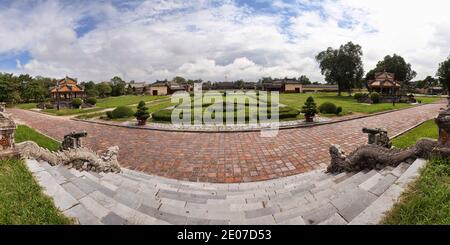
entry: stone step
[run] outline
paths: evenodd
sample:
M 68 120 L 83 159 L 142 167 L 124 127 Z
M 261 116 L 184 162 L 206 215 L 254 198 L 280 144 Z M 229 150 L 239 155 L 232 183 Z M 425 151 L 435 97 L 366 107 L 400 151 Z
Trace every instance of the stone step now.
M 389 173 L 385 175 L 385 177 L 381 179 L 379 183 L 372 187 L 371 190 L 379 190 L 380 195 L 375 201 L 353 219 L 349 224 L 352 225 L 376 225 L 382 220 L 384 216 L 394 205 L 398 201 L 408 184 L 414 181 L 419 175 L 420 170 L 425 166 L 426 160 L 422 159 L 418 159 L 411 164 L 411 165 L 403 163 L 398 166 Z M 390 176 L 396 176 L 395 182 L 391 180 L 395 177 Z M 380 189 L 386 189 L 383 191 Z
M 44 186 L 47 194 L 55 199 L 55 203 L 66 215 L 78 218 L 79 224 L 255 224 L 351 224 L 370 219 L 374 210 L 378 210 L 393 195 L 403 190 L 405 184 L 417 175 L 416 170 L 425 163 L 420 162 L 409 165 L 405 163 L 395 167 L 387 167 L 379 171 L 374 170 L 355 173 L 328 174 L 321 169 L 299 175 L 261 182 L 232 184 L 202 183 L 173 180 L 125 169 L 120 173 L 104 173 L 82 172 L 62 166 L 54 166 L 29 160 L 27 165 L 40 184 Z

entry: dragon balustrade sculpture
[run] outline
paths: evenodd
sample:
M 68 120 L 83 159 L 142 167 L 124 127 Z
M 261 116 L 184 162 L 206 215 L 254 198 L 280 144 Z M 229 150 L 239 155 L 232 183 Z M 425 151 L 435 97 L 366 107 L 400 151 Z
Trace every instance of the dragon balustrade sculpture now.
M 326 171 L 331 173 L 350 172 L 354 172 L 366 169 L 381 169 L 387 166 L 396 166 L 403 162 L 411 162 L 418 158 L 423 158 L 428 159 L 434 156 L 439 157 L 450 157 L 450 106 L 446 109 L 441 111 L 435 121 L 439 128 L 439 139 L 437 140 L 424 138 L 420 140 L 413 146 L 406 149 L 401 149 L 391 148 L 391 144 L 385 129 L 363 129 L 363 132 L 369 134 L 369 144 L 365 145 L 359 147 L 348 155 L 346 155 L 339 145 L 331 145 L 330 150 L 331 162 Z
M 86 132 L 73 132 L 64 136 L 64 140 L 59 151 L 53 152 L 41 147 L 31 140 L 16 144 L 14 142 L 14 134 L 16 129 L 16 125 L 11 117 L 4 112 L 0 112 L 0 160 L 4 157 L 12 157 L 33 158 L 40 161 L 45 161 L 52 165 L 65 165 L 70 168 L 74 168 L 78 170 L 101 172 L 120 172 L 121 170 L 118 159 L 119 146 L 110 147 L 104 153 L 100 155 L 90 149 L 82 146 L 81 138 L 88 136 Z

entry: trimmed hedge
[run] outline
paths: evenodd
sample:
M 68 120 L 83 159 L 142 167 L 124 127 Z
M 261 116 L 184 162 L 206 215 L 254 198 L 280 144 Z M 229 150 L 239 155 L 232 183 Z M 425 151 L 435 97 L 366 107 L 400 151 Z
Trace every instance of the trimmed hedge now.
M 319 106 L 319 109 L 320 113 L 327 114 L 332 114 L 339 115 L 342 111 L 343 110 L 342 107 L 337 107 L 334 103 L 328 102 L 324 102 L 323 104 Z
M 85 102 L 88 104 L 92 105 L 96 105 L 97 101 L 97 99 L 93 97 L 89 97 L 91 98 L 87 98 Z
M 367 96 L 369 94 L 365 93 L 355 93 L 354 96 L 355 99 L 358 100 L 362 98 Z
M 376 92 L 372 92 L 370 95 L 370 99 L 372 100 L 372 103 L 376 104 L 380 103 L 380 94 Z
M 168 109 L 164 109 L 162 110 L 157 111 L 153 113 L 152 114 L 152 119 L 156 121 L 171 122 L 171 118 L 172 112 L 174 110 Z
M 333 103 L 329 102 L 324 102 L 324 103 L 320 105 L 318 109 L 319 109 L 320 113 L 327 114 L 335 114 L 337 110 L 337 106 Z
M 171 122 L 171 115 L 173 110 L 171 109 L 163 109 L 152 114 L 152 119 L 156 121 L 169 122 Z M 300 113 L 300 111 L 296 109 L 289 107 L 280 107 L 279 110 L 279 119 L 296 118 Z M 249 115 L 246 114 L 245 117 L 246 121 L 249 121 Z M 269 118 L 271 112 L 270 107 L 269 107 L 267 111 L 267 112 L 269 114 Z M 237 115 L 235 113 L 235 120 L 237 119 Z M 225 112 L 223 116 L 223 117 L 225 121 Z
M 74 108 L 79 108 L 82 104 L 83 103 L 81 99 L 80 98 L 76 98 L 74 99 L 73 99 L 71 103 Z
M 126 106 L 120 106 L 118 107 L 112 111 L 109 111 L 105 114 L 107 114 L 108 118 L 113 119 L 122 118 L 126 118 L 130 117 L 134 115 L 134 111 L 130 108 Z

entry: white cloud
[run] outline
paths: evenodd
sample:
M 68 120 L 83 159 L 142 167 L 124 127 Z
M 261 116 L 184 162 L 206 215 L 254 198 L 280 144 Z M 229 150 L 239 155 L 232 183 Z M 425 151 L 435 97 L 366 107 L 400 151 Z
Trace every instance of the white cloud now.
M 261 13 L 228 1 L 212 6 L 206 1 L 146 1 L 130 7 L 119 9 L 108 3 L 91 3 L 87 6 L 65 5 L 56 1 L 47 1 L 31 6 L 13 5 L 0 9 L 0 55 L 28 51 L 32 59 L 28 63 L 18 62 L 17 72 L 27 72 L 31 74 L 58 77 L 69 75 L 85 80 L 103 81 L 117 75 L 129 80 L 146 81 L 150 82 L 179 75 L 195 79 L 212 80 L 238 79 L 255 80 L 263 76 L 278 77 L 308 75 L 314 80 L 323 80 L 314 57 L 320 51 L 330 46 L 336 47 L 350 40 L 363 46 L 365 69 L 370 70 L 384 56 L 395 52 L 405 57 L 419 74 L 418 79 L 434 74 L 439 62 L 446 58 L 450 52 L 450 16 L 446 14 L 449 4 L 445 1 L 436 0 L 420 1 L 392 1 L 330 0 L 318 1 L 300 0 L 296 3 L 273 2 L 274 8 L 282 12 Z M 93 30 L 80 37 L 76 33 L 79 24 L 88 15 L 98 22 Z M 286 10 L 297 13 L 288 17 Z

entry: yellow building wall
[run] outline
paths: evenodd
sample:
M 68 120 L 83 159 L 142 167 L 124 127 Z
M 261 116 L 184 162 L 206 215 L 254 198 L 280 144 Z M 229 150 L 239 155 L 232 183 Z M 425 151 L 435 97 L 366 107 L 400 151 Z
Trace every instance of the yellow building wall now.
M 299 93 L 302 93 L 303 92 L 303 88 L 301 84 L 285 84 L 285 92 L 295 92 L 297 88 L 298 90 L 299 88 Z
M 167 86 L 150 86 L 150 89 L 149 94 L 152 95 L 166 95 L 168 94 L 168 90 Z M 154 91 L 157 91 L 157 94 L 154 93 Z

